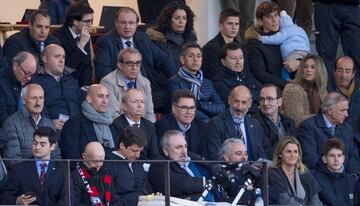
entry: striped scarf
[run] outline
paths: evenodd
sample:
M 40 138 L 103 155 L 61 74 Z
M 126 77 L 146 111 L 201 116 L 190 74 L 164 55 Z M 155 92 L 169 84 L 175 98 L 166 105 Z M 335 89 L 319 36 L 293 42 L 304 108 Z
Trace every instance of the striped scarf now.
M 196 75 L 192 75 L 186 68 L 181 67 L 179 70 L 178 75 L 186 81 L 190 83 L 191 83 L 191 92 L 194 93 L 195 96 L 197 100 L 200 100 L 201 94 L 201 93 L 200 89 L 203 83 L 203 75 L 202 71 L 197 71 Z

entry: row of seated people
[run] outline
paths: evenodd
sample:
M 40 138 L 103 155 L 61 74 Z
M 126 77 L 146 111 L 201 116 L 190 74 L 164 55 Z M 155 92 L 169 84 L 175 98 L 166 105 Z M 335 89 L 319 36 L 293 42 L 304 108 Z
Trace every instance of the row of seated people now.
M 202 199 L 209 202 L 220 201 L 232 202 L 241 189 L 245 189 L 245 193 L 241 196 L 240 203 L 248 205 L 255 202 L 254 187 L 269 188 L 269 204 L 294 205 L 302 204 L 313 205 L 357 205 L 360 197 L 359 182 L 349 173 L 344 170 L 345 153 L 344 144 L 337 138 L 330 138 L 324 142 L 321 160 L 315 170 L 310 171 L 301 161 L 302 152 L 301 145 L 295 137 L 284 137 L 279 140 L 274 152 L 273 161 L 268 174 L 269 181 L 268 185 L 263 185 L 261 169 L 265 166 L 257 163 L 247 163 L 248 155 L 246 146 L 242 140 L 237 138 L 229 138 L 222 145 L 219 152 L 219 157 L 224 163 L 212 163 L 200 162 L 201 158 L 195 154 L 188 151 L 187 142 L 183 133 L 178 130 L 168 130 L 160 140 L 160 150 L 161 156 L 156 160 L 176 160 L 169 163 L 170 196 L 195 200 Z M 89 142 L 86 146 L 82 155 L 83 162 L 78 162 L 71 174 L 71 181 L 65 177 L 66 165 L 61 161 L 52 161 L 51 154 L 57 148 L 55 131 L 49 127 L 40 127 L 33 133 L 32 152 L 35 161 L 26 161 L 16 164 L 9 173 L 2 184 L 4 188 L 0 200 L 1 204 L 9 204 L 26 205 L 30 204 L 45 205 L 63 205 L 70 200 L 73 205 L 91 205 L 102 204 L 136 206 L 140 195 L 147 195 L 151 192 L 155 192 L 160 195 L 165 193 L 165 171 L 166 163 L 160 162 L 145 163 L 136 161 L 147 143 L 146 133 L 138 127 L 125 127 L 119 138 L 119 145 L 108 155 L 99 142 Z M 112 161 L 103 163 L 105 159 L 110 160 L 120 160 L 121 162 Z M 206 189 L 209 193 L 203 195 Z

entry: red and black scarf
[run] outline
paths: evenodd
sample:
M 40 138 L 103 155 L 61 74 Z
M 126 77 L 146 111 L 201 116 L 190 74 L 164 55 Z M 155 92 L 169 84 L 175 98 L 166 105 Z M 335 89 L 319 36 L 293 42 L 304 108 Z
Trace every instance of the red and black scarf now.
M 89 196 L 91 204 L 91 206 L 106 206 L 110 205 L 111 197 L 111 179 L 109 175 L 110 174 L 105 173 L 100 177 L 104 186 L 104 198 L 101 198 L 103 194 L 99 194 L 99 192 L 91 178 L 92 178 L 88 171 L 88 169 L 84 166 L 81 167 L 80 164 L 77 164 L 77 170 L 84 184 L 84 186 Z

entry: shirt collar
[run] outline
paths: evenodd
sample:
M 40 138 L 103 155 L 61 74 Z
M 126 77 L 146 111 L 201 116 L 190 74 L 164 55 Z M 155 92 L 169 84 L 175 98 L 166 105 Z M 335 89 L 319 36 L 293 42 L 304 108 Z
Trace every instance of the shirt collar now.
M 232 107 L 231 109 L 230 107 L 230 111 L 233 121 L 236 122 L 244 122 L 244 120 L 246 113 L 242 116 L 242 118 L 237 117 L 233 111 Z
M 323 118 L 325 122 L 327 128 L 335 127 L 335 125 L 331 124 L 330 121 L 329 121 L 324 113 L 322 113 Z
M 130 119 L 125 115 L 125 117 L 128 122 L 130 126 L 133 126 L 133 124 L 139 124 L 140 125 L 141 120 L 140 118 L 139 122 L 135 122 Z
M 132 42 L 132 46 L 133 44 L 133 37 L 129 38 L 131 39 L 127 39 L 121 38 L 121 41 L 124 46 L 125 44 L 125 42 L 130 41 Z
M 178 121 L 176 120 L 180 129 L 184 135 L 191 127 L 191 123 L 187 126 L 186 127 Z
M 80 35 L 73 32 L 71 28 L 69 27 L 68 27 L 71 34 L 74 40 L 75 39 L 78 37 L 80 37 Z

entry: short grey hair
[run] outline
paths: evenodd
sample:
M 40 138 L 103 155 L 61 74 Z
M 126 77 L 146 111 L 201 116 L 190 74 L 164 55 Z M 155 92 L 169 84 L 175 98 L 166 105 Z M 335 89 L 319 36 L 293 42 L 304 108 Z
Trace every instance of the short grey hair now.
M 136 54 L 136 53 L 140 54 L 140 55 L 142 59 L 142 55 L 140 51 L 134 48 L 129 47 L 129 48 L 122 49 L 118 54 L 117 61 L 121 61 L 120 62 L 124 60 L 124 57 L 126 53 L 132 54 Z
M 225 140 L 221 146 L 219 150 L 219 158 L 220 160 L 224 160 L 224 156 L 230 154 L 230 145 L 234 143 L 240 143 L 244 145 L 245 145 L 241 139 L 235 138 L 229 138 Z
M 26 51 L 21 51 L 23 52 L 19 52 L 14 58 L 13 56 L 12 63 L 18 62 L 16 63 L 21 63 L 25 62 L 28 58 L 32 56 L 35 60 L 36 62 L 38 61 L 36 57 L 32 54 L 31 53 Z
M 184 136 L 184 135 L 181 131 L 177 130 L 169 130 L 165 132 L 160 140 L 159 144 L 160 148 L 160 150 L 164 149 L 169 148 L 170 144 L 169 143 L 170 138 L 173 136 L 179 135 Z
M 128 92 L 129 94 L 129 92 L 134 90 L 138 91 L 142 93 L 145 99 L 145 95 L 143 91 L 143 90 L 138 89 L 134 88 L 131 89 L 129 89 L 125 91 L 121 98 L 121 102 L 122 104 L 126 103 L 129 96 Z
M 321 109 L 323 113 L 325 113 L 329 110 L 328 109 L 334 106 L 340 102 L 344 101 L 348 101 L 347 97 L 344 95 L 338 92 L 330 92 L 325 98 L 321 106 Z
M 41 85 L 33 83 L 29 83 L 31 84 L 27 84 L 22 90 L 21 97 L 26 98 L 27 100 L 28 96 L 28 92 L 29 88 L 34 87 L 38 87 L 44 92 L 42 87 L 41 86 Z

